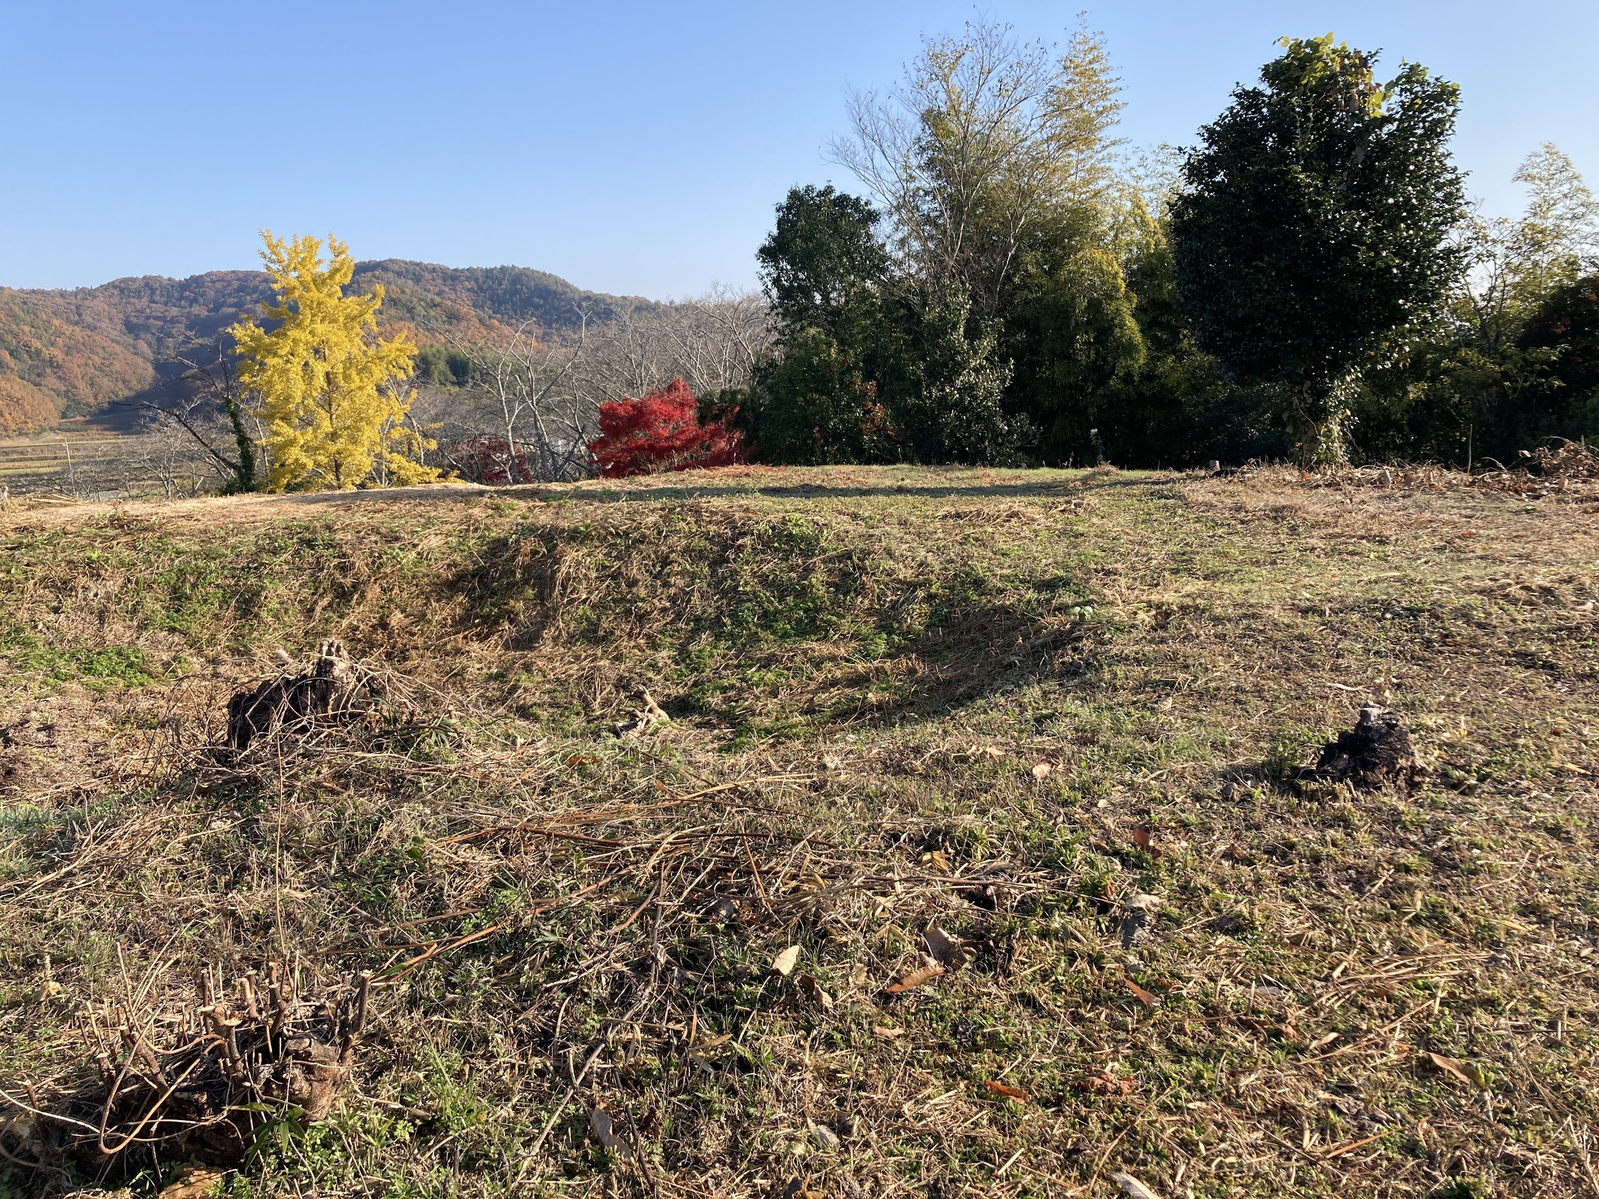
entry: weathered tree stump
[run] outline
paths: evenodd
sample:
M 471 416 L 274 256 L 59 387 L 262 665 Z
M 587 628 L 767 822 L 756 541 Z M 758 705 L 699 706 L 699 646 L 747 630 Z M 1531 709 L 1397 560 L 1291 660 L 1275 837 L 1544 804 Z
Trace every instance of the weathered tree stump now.
M 364 973 L 319 996 L 301 995 L 294 962 L 270 963 L 264 991 L 254 970 L 238 979 L 235 997 L 207 970 L 201 982 L 200 1003 L 159 1024 L 122 1008 L 123 1024 L 102 1024 L 91 1015 L 89 1032 L 101 1078 L 74 1099 L 73 1125 L 90 1130 L 70 1137 L 70 1152 L 104 1168 L 122 1155 L 156 1150 L 169 1159 L 191 1158 L 211 1165 L 238 1166 L 274 1118 L 315 1123 L 327 1119 L 352 1071 L 357 1043 L 367 1020 L 371 975 Z M 162 1033 L 176 1024 L 174 1036 L 163 1038 Z M 98 1122 L 80 1116 L 97 1112 Z
M 351 656 L 340 641 L 329 639 L 319 645 L 316 658 L 309 672 L 264 681 L 254 689 L 237 692 L 228 703 L 227 743 L 232 750 L 241 751 L 261 738 L 288 731 L 304 733 L 321 720 L 355 717 L 365 713 L 382 694 L 381 680 Z
M 1301 781 L 1350 782 L 1359 787 L 1372 788 L 1388 784 L 1407 785 L 1414 780 L 1419 764 L 1408 733 L 1397 714 L 1374 705 L 1363 706 L 1355 728 L 1342 732 L 1322 749 L 1315 766 L 1302 770 L 1299 775 Z

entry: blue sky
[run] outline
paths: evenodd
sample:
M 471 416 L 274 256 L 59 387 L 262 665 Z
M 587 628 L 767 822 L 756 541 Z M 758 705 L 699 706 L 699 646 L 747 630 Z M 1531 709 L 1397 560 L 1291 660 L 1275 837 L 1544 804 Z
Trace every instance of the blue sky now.
M 770 225 L 773 206 L 793 182 L 850 182 L 821 149 L 843 127 L 846 90 L 891 84 L 925 33 L 953 31 L 980 10 L 944 0 L 769 3 L 348 2 L 73 3 L 69 0 L 0 0 L 5 150 L 0 189 L 0 285 L 70 287 L 138 273 L 174 275 L 256 265 L 257 230 L 339 234 L 360 258 L 405 257 L 465 266 L 510 263 L 550 270 L 590 289 L 665 297 L 754 282 L 753 252 Z M 1553 140 L 1599 185 L 1599 104 L 1593 94 L 1599 0 L 1379 3 L 996 0 L 980 9 L 1029 37 L 1062 38 L 1082 8 L 1107 37 L 1129 103 L 1122 132 L 1137 145 L 1184 144 L 1274 52 L 1275 37 L 1333 32 L 1357 47 L 1382 49 L 1384 68 L 1408 57 L 1463 85 L 1464 105 L 1456 147 L 1472 192 L 1498 213 L 1520 207 L 1510 173 L 1542 141 Z

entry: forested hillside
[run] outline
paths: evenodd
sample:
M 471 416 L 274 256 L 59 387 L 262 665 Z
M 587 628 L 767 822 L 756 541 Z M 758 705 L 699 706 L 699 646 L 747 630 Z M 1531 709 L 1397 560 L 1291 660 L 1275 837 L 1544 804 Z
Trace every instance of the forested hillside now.
M 126 277 L 96 287 L 65 290 L 0 289 L 0 436 L 47 428 L 61 418 L 97 412 L 116 401 L 139 394 L 179 369 L 174 359 L 190 344 L 210 341 L 242 315 L 254 314 L 270 293 L 266 274 L 258 271 L 215 271 L 180 280 L 156 276 Z M 633 308 L 649 302 L 585 291 L 547 272 L 512 266 L 460 269 L 390 258 L 357 265 L 355 282 L 362 291 L 380 281 L 388 292 L 381 319 L 387 326 L 407 326 L 420 344 L 439 340 L 445 331 L 485 323 L 519 324 L 530 320 L 545 331 L 571 328 L 585 311 L 591 319 L 609 319 L 621 303 Z
M 72 317 L 70 310 L 83 305 L 37 305 L 29 303 L 24 292 L 0 292 L 0 436 L 48 426 L 61 416 L 98 408 L 112 400 L 148 387 L 156 378 L 148 353 L 141 354 L 131 338 L 115 339 L 98 329 L 100 311 L 96 311 L 94 325 Z

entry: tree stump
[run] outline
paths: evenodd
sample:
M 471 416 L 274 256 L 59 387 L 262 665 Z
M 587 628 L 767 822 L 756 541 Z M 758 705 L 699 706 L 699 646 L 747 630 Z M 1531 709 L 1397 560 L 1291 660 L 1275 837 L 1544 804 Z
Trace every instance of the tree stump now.
M 364 714 L 383 693 L 380 680 L 351 656 L 339 640 L 329 639 L 319 645 L 314 663 L 308 672 L 264 681 L 254 689 L 237 692 L 228 703 L 227 741 L 232 751 L 242 751 L 257 740 L 287 731 L 304 732 L 322 719 L 348 719 Z
M 1322 748 L 1316 765 L 1299 772 L 1303 781 L 1351 782 L 1357 786 L 1371 788 L 1391 783 L 1405 786 L 1414 780 L 1419 764 L 1408 733 L 1397 714 L 1374 705 L 1363 706 L 1355 728 L 1342 733 Z

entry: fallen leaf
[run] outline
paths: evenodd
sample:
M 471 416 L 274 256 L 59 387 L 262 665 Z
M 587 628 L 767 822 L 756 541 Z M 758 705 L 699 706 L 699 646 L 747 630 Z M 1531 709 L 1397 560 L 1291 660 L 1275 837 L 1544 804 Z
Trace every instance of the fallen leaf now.
M 874 1034 L 883 1039 L 895 1039 L 904 1036 L 904 1028 L 889 1026 L 873 1026 Z
M 989 1091 L 1006 1099 L 1021 1103 L 1026 1103 L 1030 1101 L 1030 1097 L 1023 1091 L 1015 1087 L 999 1082 L 990 1080 L 983 1083 Z
M 1136 826 L 1132 832 L 1132 840 L 1136 848 L 1149 853 L 1156 858 L 1161 857 L 1161 850 L 1155 846 L 1153 829 L 1143 826 Z
M 831 1011 L 834 1005 L 834 999 L 819 983 L 814 977 L 807 973 L 796 978 L 797 984 L 820 1003 L 824 1010 Z
M 592 1109 L 589 1114 L 588 1122 L 590 1131 L 596 1140 L 604 1147 L 617 1153 L 622 1160 L 626 1160 L 632 1155 L 629 1146 L 615 1133 L 613 1121 L 607 1113 L 600 1109 Z
M 1118 1171 L 1111 1174 L 1113 1179 L 1131 1199 L 1161 1199 L 1158 1194 L 1133 1176 Z
M 1051 772 L 1053 768 L 1051 763 L 1041 762 L 1034 765 L 1031 770 L 1032 776 L 1036 779 L 1041 780 L 1047 777 Z
M 1487 1089 L 1480 1069 L 1445 1056 L 1430 1052 L 1426 1055 L 1436 1068 L 1456 1078 L 1470 1086 Z
M 950 936 L 936 925 L 929 925 L 924 932 L 924 939 L 928 947 L 929 955 L 940 965 L 948 969 L 957 969 L 966 962 L 969 955 L 963 942 Z
M 945 971 L 943 966 L 933 963 L 908 973 L 886 987 L 885 992 L 892 994 L 901 993 L 918 987 L 932 979 L 942 975 Z
M 221 1172 L 199 1168 L 195 1168 L 181 1172 L 177 1179 L 159 1192 L 159 1199 L 202 1199 L 214 1190 L 223 1177 Z
M 1348 1142 L 1325 1151 L 1321 1156 L 1328 1159 L 1344 1155 L 1354 1150 L 1368 1145 L 1386 1135 L 1387 1128 L 1362 1139 Z
M 1310 1043 L 1306 1048 L 1310 1051 L 1316 1051 L 1326 1047 L 1336 1041 L 1340 1038 L 1340 1034 L 1336 1032 L 1332 1032 L 1318 1038 Z
M 1159 1003 L 1158 997 L 1143 988 L 1130 978 L 1124 975 L 1123 980 L 1138 1000 L 1147 1006 L 1153 1008 Z
M 797 963 L 800 953 L 800 946 L 794 945 L 783 949 L 774 959 L 771 965 L 771 970 L 780 975 L 786 977 L 790 975 Z
M 725 1033 L 709 1038 L 690 1048 L 690 1052 L 697 1056 L 703 1057 L 707 1055 L 708 1051 L 731 1041 L 733 1033 Z

